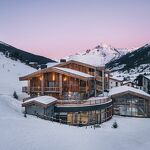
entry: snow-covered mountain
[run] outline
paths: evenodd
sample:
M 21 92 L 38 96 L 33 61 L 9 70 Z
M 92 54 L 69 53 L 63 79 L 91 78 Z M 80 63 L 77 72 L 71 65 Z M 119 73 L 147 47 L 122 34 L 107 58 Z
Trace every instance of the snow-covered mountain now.
M 118 59 L 117 59 L 106 64 L 106 67 L 112 71 L 114 75 L 117 75 L 121 77 L 127 77 L 133 80 L 140 74 L 150 74 L 150 43 L 149 43 L 137 49 L 136 50 L 125 55 L 124 55 Z
M 99 45 L 92 49 L 89 49 L 84 52 L 78 53 L 74 54 L 76 55 L 71 55 L 67 57 L 65 57 L 65 59 L 70 60 L 75 60 L 91 64 L 92 66 L 92 64 L 98 66 L 104 65 L 109 62 L 117 59 L 131 51 L 133 49 L 121 48 L 115 48 L 110 45 L 108 45 L 104 43 L 100 43 Z
M 26 64 L 20 62 L 19 60 L 17 61 L 11 59 L 6 57 L 1 51 L 0 54 L 0 95 L 5 95 L 5 94 L 9 95 L 13 95 L 13 92 L 16 91 L 18 95 L 19 94 L 23 93 L 21 92 L 22 86 L 28 85 L 27 84 L 27 82 L 21 82 L 19 81 L 19 77 L 35 71 L 35 69 L 31 67 L 26 65 Z

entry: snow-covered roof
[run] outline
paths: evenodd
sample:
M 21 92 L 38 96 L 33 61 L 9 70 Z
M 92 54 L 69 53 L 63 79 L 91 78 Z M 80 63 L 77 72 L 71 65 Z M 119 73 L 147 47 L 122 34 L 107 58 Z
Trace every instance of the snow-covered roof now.
M 110 79 L 115 80 L 122 82 L 123 80 L 123 78 L 121 77 L 112 76 L 111 78 L 110 76 Z
M 145 75 L 146 78 L 150 80 L 150 75 Z
M 33 98 L 32 98 L 28 100 L 27 99 L 24 103 L 23 101 L 23 105 L 29 103 L 33 102 L 37 102 L 42 104 L 47 105 L 56 101 L 57 99 L 55 97 L 49 96 L 41 96 Z
M 110 96 L 111 96 L 122 93 L 127 92 L 131 92 L 146 96 L 150 98 L 150 95 L 143 91 L 142 90 L 127 86 L 118 86 L 120 87 L 115 87 L 111 89 L 110 88 L 109 95 Z
M 62 71 L 73 74 L 87 78 L 91 78 L 95 76 L 93 76 L 88 74 L 75 70 L 68 68 L 54 67 L 55 68 Z
M 52 67 L 59 64 L 58 62 L 51 62 L 46 64 L 48 68 L 49 67 Z
M 134 83 L 130 80 L 131 81 L 123 81 L 123 86 L 125 84 L 132 83 L 132 84 Z

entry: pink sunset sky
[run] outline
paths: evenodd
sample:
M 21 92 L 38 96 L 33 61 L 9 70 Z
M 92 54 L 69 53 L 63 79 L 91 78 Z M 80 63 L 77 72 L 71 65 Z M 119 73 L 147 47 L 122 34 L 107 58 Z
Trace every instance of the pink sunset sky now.
M 91 49 L 100 43 L 104 42 L 118 48 L 129 48 L 138 47 L 150 42 L 150 10 L 149 12 L 150 4 L 150 0 L 35 0 L 11 0 L 13 1 L 5 0 L 0 0 L 0 40 L 16 47 L 20 49 L 45 56 L 51 58 L 60 58 L 78 52 L 83 51 L 87 49 Z

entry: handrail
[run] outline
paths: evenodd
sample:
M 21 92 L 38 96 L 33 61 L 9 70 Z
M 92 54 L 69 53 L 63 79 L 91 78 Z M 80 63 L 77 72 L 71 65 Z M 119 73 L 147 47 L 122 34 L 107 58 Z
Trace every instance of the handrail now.
M 95 105 L 103 104 L 113 101 L 109 98 L 103 98 L 105 99 L 91 100 L 77 100 L 79 101 L 75 100 L 57 100 L 57 106 L 80 106 Z
M 44 91 L 46 92 L 47 91 L 60 91 L 60 87 L 44 87 Z

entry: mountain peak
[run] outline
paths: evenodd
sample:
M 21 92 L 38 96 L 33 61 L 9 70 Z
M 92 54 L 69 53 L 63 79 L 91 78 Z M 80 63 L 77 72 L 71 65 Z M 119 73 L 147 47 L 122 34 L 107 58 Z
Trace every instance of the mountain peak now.
M 103 42 L 100 43 L 100 44 L 95 47 L 95 49 L 101 49 L 99 48 L 106 49 L 112 49 L 112 46 L 107 44 Z

